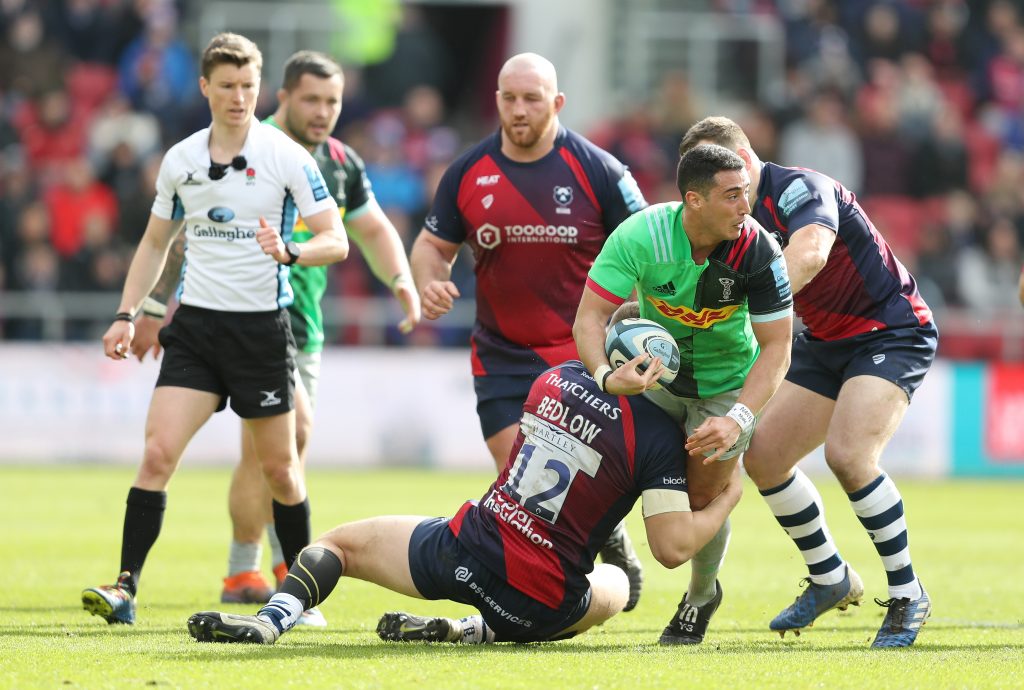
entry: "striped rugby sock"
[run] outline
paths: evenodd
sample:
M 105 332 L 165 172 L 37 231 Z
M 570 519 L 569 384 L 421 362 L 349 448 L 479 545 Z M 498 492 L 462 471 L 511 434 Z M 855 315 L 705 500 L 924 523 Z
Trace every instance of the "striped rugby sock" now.
M 880 476 L 861 489 L 848 494 L 853 510 L 866 530 L 882 560 L 887 575 L 889 596 L 893 598 L 907 598 L 913 600 L 920 598 L 921 588 L 912 567 L 902 498 L 895 483 L 883 472 Z
M 811 581 L 820 585 L 832 585 L 842 581 L 846 572 L 845 563 L 840 555 L 824 520 L 822 499 L 813 483 L 797 467 L 792 477 L 779 485 L 760 492 L 776 519 L 797 546 L 808 568 Z

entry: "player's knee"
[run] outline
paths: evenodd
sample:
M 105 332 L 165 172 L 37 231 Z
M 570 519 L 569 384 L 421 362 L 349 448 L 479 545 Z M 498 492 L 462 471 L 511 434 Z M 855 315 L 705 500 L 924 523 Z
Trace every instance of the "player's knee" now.
M 312 423 L 304 420 L 297 420 L 296 431 L 296 443 L 298 456 L 301 458 L 305 452 L 306 447 L 311 435 L 312 427 Z
M 272 459 L 261 463 L 264 478 L 269 486 L 273 489 L 286 489 L 292 487 L 296 480 L 296 471 L 290 459 Z
M 178 458 L 167 449 L 167 445 L 157 438 L 152 437 L 146 439 L 143 461 L 143 470 L 150 475 L 168 478 L 173 472 Z
M 593 574 L 593 586 L 592 597 L 600 600 L 596 602 L 592 601 L 592 606 L 596 603 L 606 610 L 609 617 L 622 611 L 625 607 L 629 597 L 629 582 L 626 573 L 620 568 L 614 565 L 601 563 L 596 565 Z

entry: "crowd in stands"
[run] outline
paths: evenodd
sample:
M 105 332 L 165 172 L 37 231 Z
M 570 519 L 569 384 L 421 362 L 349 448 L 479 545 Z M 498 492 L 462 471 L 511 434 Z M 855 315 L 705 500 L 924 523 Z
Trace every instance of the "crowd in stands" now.
M 785 29 L 787 51 L 785 84 L 772 102 L 752 103 L 735 115 L 763 160 L 814 168 L 836 177 L 855 192 L 877 227 L 915 276 L 926 299 L 940 315 L 950 309 L 990 318 L 1019 307 L 1017 288 L 1024 248 L 1024 0 L 961 0 L 711 0 L 715 11 L 740 15 L 752 12 L 774 14 Z M 196 48 L 182 41 L 180 5 L 171 0 L 5 0 L 0 9 L 0 292 L 119 291 L 133 250 L 145 226 L 160 158 L 167 146 L 208 123 L 208 113 L 196 87 Z M 363 155 L 379 202 L 411 246 L 446 164 L 482 133 L 455 128 L 439 91 L 426 85 L 408 90 L 400 107 L 377 108 L 360 91 L 360 71 L 347 70 L 346 107 L 339 135 Z M 681 133 L 705 114 L 684 73 L 669 72 L 651 96 L 584 133 L 629 165 L 649 201 L 675 199 L 674 168 Z M 332 295 L 386 295 L 356 253 L 332 272 Z M 397 334 L 352 326 L 331 335 L 335 343 L 399 342 Z M 5 319 L 0 312 L 0 339 L 39 338 L 38 326 L 31 320 Z M 444 330 L 426 328 L 418 341 L 464 344 L 464 332 Z M 464 296 L 472 293 L 471 262 L 467 256 L 455 265 Z M 93 337 L 96 331 L 85 326 L 67 337 Z M 953 348 L 945 354 L 986 354 Z

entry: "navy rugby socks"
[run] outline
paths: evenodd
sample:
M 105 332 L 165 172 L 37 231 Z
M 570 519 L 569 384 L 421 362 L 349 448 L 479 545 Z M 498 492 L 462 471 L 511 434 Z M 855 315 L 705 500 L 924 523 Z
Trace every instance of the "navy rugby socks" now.
M 299 552 L 311 542 L 310 508 L 308 498 L 295 505 L 287 506 L 274 500 L 272 504 L 275 532 L 281 545 L 285 563 L 290 569 Z

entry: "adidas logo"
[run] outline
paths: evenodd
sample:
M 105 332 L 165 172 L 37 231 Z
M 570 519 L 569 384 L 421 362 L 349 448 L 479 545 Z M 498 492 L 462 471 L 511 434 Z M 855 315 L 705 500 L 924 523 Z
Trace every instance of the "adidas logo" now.
M 655 292 L 664 295 L 674 295 L 676 289 L 673 282 L 669 281 L 668 283 L 650 288 Z

